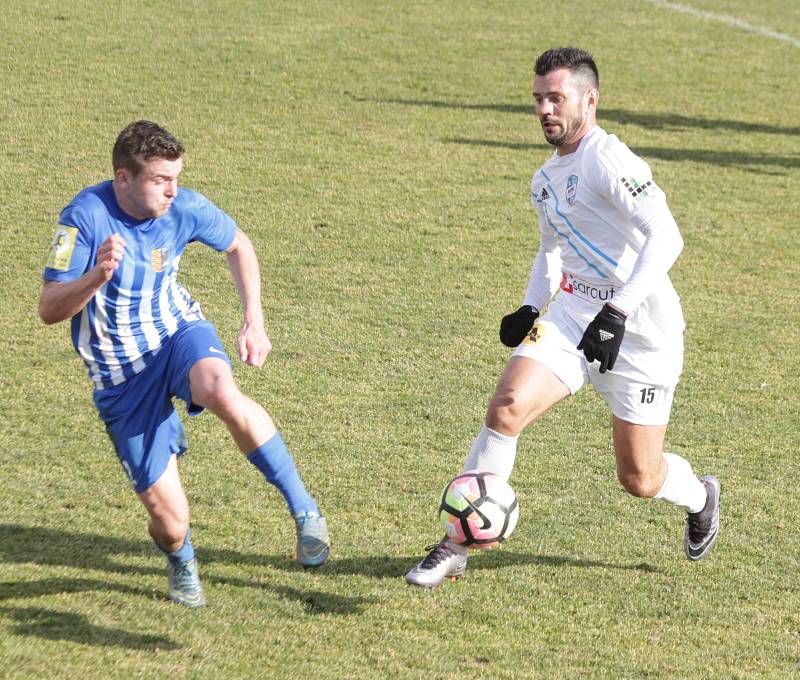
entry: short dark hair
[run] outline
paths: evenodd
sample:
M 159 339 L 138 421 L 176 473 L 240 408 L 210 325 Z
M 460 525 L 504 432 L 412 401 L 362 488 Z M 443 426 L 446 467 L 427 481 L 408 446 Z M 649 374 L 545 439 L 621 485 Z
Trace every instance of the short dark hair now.
M 142 168 L 144 162 L 155 159 L 177 160 L 183 155 L 184 149 L 181 143 L 169 132 L 155 123 L 145 120 L 139 120 L 131 123 L 121 131 L 115 143 L 112 153 L 112 162 L 114 171 L 123 168 L 130 170 L 134 175 L 138 175 Z
M 592 56 L 589 52 L 576 48 L 566 47 L 547 50 L 538 57 L 535 64 L 535 75 L 543 76 L 558 69 L 566 69 L 585 78 L 590 86 L 599 90 L 599 72 Z

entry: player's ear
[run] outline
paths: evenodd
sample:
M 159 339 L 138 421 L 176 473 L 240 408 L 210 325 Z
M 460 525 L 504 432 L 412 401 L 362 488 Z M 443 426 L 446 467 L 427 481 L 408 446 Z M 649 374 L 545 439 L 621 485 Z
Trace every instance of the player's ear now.
M 588 103 L 591 108 L 596 112 L 599 101 L 600 92 L 595 88 L 590 88 L 588 92 Z
M 115 170 L 114 175 L 114 182 L 121 188 L 127 188 L 131 178 L 131 172 L 126 168 L 122 167 Z

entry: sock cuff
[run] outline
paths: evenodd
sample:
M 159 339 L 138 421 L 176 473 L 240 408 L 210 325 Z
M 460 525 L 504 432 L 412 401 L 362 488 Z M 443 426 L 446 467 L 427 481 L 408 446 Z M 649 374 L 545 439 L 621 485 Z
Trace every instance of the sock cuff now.
M 163 553 L 172 564 L 176 566 L 191 560 L 195 555 L 195 551 L 190 539 L 190 529 L 187 528 L 183 544 L 178 550 L 169 553 L 154 540 L 154 542 L 159 551 Z
M 245 456 L 252 462 L 252 459 L 256 457 L 260 454 L 265 454 L 277 447 L 285 448 L 285 444 L 278 430 L 275 434 L 255 449 Z
M 498 439 L 503 442 L 510 443 L 516 442 L 519 438 L 519 435 L 513 436 L 505 435 L 494 430 L 490 428 L 486 425 L 483 426 L 486 431 L 488 436 L 494 438 Z
M 664 451 L 663 456 L 667 465 L 667 473 L 661 488 L 653 498 L 663 500 L 680 507 L 690 512 L 697 512 L 704 506 L 707 494 L 704 486 L 695 475 L 689 462 L 681 456 Z

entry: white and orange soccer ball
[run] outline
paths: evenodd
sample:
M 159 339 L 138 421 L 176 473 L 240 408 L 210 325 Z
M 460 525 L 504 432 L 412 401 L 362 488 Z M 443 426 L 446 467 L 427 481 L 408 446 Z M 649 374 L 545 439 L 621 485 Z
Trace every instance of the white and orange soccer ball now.
M 480 470 L 469 470 L 461 473 L 449 482 L 443 493 L 439 509 L 439 518 L 446 535 L 451 541 L 473 549 L 489 549 L 497 546 L 509 537 L 517 524 L 519 513 L 519 507 L 515 493 L 507 482 L 492 472 Z

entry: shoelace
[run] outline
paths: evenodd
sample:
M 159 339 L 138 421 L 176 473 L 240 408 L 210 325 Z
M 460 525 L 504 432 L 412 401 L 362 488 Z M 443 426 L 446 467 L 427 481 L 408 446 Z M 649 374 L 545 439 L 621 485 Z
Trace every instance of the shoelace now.
M 428 569 L 434 567 L 455 553 L 444 543 L 439 543 L 428 546 L 425 549 L 430 552 L 421 563 L 421 567 Z
M 321 517 L 312 515 L 306 515 L 299 519 L 299 525 L 301 537 L 302 540 L 311 539 L 321 540 L 322 535 L 321 522 Z
M 705 518 L 701 518 L 702 510 L 700 513 L 690 514 L 688 518 L 689 537 L 692 542 L 697 543 L 707 534 L 711 527 L 711 517 Z
M 178 566 L 174 571 L 175 581 L 181 586 L 193 586 L 195 583 L 195 577 L 189 561 Z

